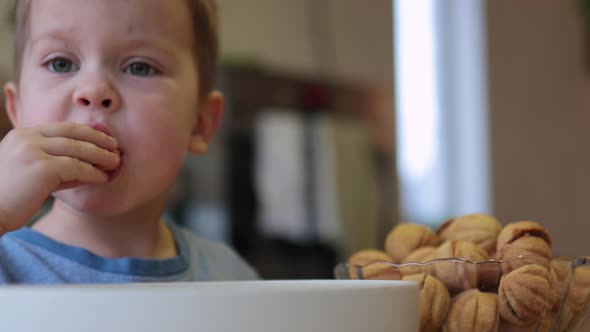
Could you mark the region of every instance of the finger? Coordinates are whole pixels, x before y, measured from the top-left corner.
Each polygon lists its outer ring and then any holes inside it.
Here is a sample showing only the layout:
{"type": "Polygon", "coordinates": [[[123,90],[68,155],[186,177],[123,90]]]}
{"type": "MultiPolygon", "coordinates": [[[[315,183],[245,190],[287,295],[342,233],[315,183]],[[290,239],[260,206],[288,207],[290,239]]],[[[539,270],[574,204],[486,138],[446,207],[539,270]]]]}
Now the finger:
{"type": "Polygon", "coordinates": [[[103,170],[114,170],[119,166],[120,160],[118,153],[109,151],[88,142],[60,137],[53,138],[48,138],[44,140],[42,148],[47,154],[54,156],[64,156],[79,159],[93,165],[97,166],[103,170]]]}
{"type": "Polygon", "coordinates": [[[54,137],[64,137],[76,140],[85,141],[94,144],[107,150],[112,151],[116,149],[118,145],[116,139],[102,132],[85,125],[74,123],[53,123],[41,127],[40,131],[43,136],[51,138],[54,137]]]}
{"type": "Polygon", "coordinates": [[[51,161],[55,166],[54,168],[55,174],[58,178],[60,186],[67,183],[77,181],[82,183],[103,184],[108,182],[108,175],[103,171],[84,161],[74,158],[62,156],[57,157],[52,157],[51,161]]]}
{"type": "Polygon", "coordinates": [[[67,189],[71,189],[85,184],[79,181],[72,181],[70,182],[62,183],[58,188],[56,191],[66,190],[67,189]]]}

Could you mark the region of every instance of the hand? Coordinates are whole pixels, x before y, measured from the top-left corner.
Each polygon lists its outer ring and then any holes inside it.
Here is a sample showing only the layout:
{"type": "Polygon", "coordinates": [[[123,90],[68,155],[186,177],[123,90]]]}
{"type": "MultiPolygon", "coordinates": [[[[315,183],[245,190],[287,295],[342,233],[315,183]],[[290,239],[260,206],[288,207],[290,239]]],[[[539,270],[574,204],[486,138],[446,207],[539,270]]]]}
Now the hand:
{"type": "Polygon", "coordinates": [[[70,123],[54,123],[35,127],[14,129],[7,134],[0,144],[0,235],[23,227],[53,192],[86,184],[103,184],[109,181],[106,171],[117,169],[120,162],[116,139],[85,125],[70,123]]]}

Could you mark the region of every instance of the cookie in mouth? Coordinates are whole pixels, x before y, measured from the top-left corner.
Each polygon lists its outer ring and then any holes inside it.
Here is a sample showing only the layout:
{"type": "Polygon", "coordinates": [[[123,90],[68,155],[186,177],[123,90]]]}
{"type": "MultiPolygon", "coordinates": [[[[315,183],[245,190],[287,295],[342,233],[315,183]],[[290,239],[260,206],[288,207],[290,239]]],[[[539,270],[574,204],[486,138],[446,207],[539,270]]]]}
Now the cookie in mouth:
{"type": "MultiPolygon", "coordinates": [[[[119,155],[120,161],[119,165],[116,169],[107,171],[105,172],[108,176],[108,182],[112,182],[113,180],[117,178],[121,171],[124,162],[124,158],[125,154],[124,150],[119,147],[119,148],[113,151],[115,153],[119,155]]],[[[102,123],[97,122],[93,122],[88,124],[88,126],[96,130],[104,133],[109,136],[114,137],[110,128],[106,125],[102,123]]]]}

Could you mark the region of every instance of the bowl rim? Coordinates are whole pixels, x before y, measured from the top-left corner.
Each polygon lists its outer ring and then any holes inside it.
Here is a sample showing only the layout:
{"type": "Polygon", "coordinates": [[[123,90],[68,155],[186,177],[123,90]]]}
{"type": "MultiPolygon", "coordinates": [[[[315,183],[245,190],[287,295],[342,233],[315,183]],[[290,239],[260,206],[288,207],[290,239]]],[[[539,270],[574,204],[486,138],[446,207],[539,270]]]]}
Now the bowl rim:
{"type": "Polygon", "coordinates": [[[396,263],[392,261],[382,260],[375,260],[363,265],[355,264],[351,264],[348,262],[342,262],[337,264],[334,268],[333,274],[337,278],[350,279],[350,269],[362,270],[369,267],[378,265],[381,266],[384,264],[394,268],[401,269],[407,267],[425,267],[445,262],[456,262],[465,264],[482,265],[498,265],[523,260],[534,260],[543,265],[549,265],[555,261],[561,261],[569,263],[571,269],[573,270],[580,266],[590,266],[590,256],[557,256],[550,259],[533,255],[520,255],[505,259],[497,259],[473,260],[458,258],[441,258],[435,259],[425,262],[414,262],[396,263]]]}
{"type": "Polygon", "coordinates": [[[439,258],[424,262],[412,262],[398,263],[386,260],[375,260],[363,265],[355,264],[351,264],[348,262],[339,263],[338,265],[342,265],[364,267],[371,265],[384,263],[395,267],[416,266],[426,266],[440,262],[451,261],[474,264],[501,264],[526,259],[536,260],[549,263],[558,260],[569,261],[576,266],[586,265],[590,265],[590,256],[557,256],[550,259],[543,257],[532,255],[519,255],[504,259],[471,260],[462,258],[455,258],[451,257],[447,258],[439,258]]]}

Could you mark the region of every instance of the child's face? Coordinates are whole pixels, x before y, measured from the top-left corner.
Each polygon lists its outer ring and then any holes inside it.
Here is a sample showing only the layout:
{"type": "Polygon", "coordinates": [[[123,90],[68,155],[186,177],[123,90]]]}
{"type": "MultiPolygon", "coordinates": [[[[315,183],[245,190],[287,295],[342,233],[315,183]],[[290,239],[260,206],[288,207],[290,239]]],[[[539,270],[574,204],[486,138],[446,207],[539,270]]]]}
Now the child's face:
{"type": "Polygon", "coordinates": [[[29,24],[30,32],[24,54],[21,78],[16,93],[18,119],[16,125],[23,127],[52,122],[100,123],[106,126],[119,143],[122,154],[122,166],[117,176],[108,185],[96,186],[89,185],[55,194],[77,210],[106,215],[124,213],[163,197],[171,186],[189,148],[199,130],[195,126],[198,116],[198,85],[196,62],[194,58],[192,24],[186,0],[38,0],[32,2],[29,24]]]}

